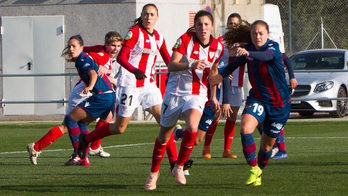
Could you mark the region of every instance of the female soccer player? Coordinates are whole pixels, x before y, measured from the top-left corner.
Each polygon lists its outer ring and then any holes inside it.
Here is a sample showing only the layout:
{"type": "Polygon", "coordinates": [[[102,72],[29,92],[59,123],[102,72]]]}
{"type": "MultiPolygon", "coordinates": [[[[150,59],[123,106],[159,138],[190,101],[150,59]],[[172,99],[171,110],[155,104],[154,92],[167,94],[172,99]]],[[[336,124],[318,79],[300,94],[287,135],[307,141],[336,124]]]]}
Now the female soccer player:
{"type": "Polygon", "coordinates": [[[222,77],[226,77],[235,69],[239,66],[247,63],[249,79],[252,87],[247,98],[246,104],[242,115],[241,126],[240,130],[244,156],[251,167],[249,176],[246,182],[246,185],[260,186],[262,170],[267,165],[271,155],[273,145],[277,137],[283,128],[289,116],[290,110],[290,92],[285,77],[284,67],[281,54],[278,43],[268,39],[269,35],[269,28],[267,23],[261,20],[257,20],[251,26],[251,37],[252,43],[245,48],[237,48],[237,55],[238,57],[217,75],[210,78],[211,85],[217,85],[222,79],[222,77]],[[263,123],[264,127],[261,138],[261,143],[257,158],[256,155],[256,145],[254,140],[253,133],[257,125],[263,123]]]}
{"type": "MultiPolygon", "coordinates": [[[[166,46],[164,37],[155,30],[154,27],[158,18],[158,10],[155,4],[146,4],[142,10],[141,17],[135,20],[135,24],[130,29],[126,36],[119,55],[117,59],[122,66],[118,78],[118,84],[116,92],[116,99],[117,107],[116,122],[111,124],[106,123],[104,126],[98,128],[94,131],[84,137],[80,140],[79,154],[84,157],[84,152],[90,142],[115,134],[120,134],[124,133],[126,128],[135,109],[141,104],[143,108],[151,113],[159,124],[161,112],[162,96],[160,91],[153,80],[153,68],[159,52],[167,65],[169,63],[170,57],[166,46]]],[[[177,159],[176,144],[172,135],[167,147],[167,151],[170,164],[174,164],[177,159]]]]}
{"type": "MultiPolygon", "coordinates": [[[[115,59],[116,56],[120,50],[122,41],[123,40],[119,33],[115,31],[109,31],[105,36],[105,40],[104,45],[98,45],[89,47],[85,46],[84,51],[88,53],[98,65],[98,75],[101,76],[105,73],[112,84],[116,85],[114,77],[115,77],[119,69],[116,64],[115,59]]],[[[53,143],[64,134],[69,132],[63,120],[61,125],[51,128],[42,138],[37,141],[33,143],[28,144],[27,148],[29,153],[30,160],[33,165],[37,165],[37,159],[43,149],[49,145],[53,143]]],[[[81,102],[89,97],[89,95],[83,94],[81,93],[85,86],[85,83],[80,80],[74,87],[70,94],[67,105],[66,114],[68,114],[81,102]]],[[[101,157],[108,157],[111,155],[104,151],[100,144],[102,140],[99,140],[92,143],[90,148],[89,154],[94,155],[98,155],[101,157]]],[[[99,127],[104,124],[104,120],[99,120],[96,126],[99,127]]],[[[110,114],[107,119],[108,123],[113,120],[113,114],[110,114]]]]}
{"type": "MultiPolygon", "coordinates": [[[[170,72],[162,106],[161,125],[160,132],[155,142],[152,159],[152,165],[151,170],[144,187],[147,191],[156,189],[156,183],[159,176],[159,169],[168,140],[172,135],[173,129],[178,119],[185,119],[186,129],[181,145],[177,162],[172,172],[176,182],[182,185],[186,184],[186,179],[183,172],[184,163],[188,160],[190,154],[193,149],[197,133],[199,123],[206,100],[207,101],[208,77],[212,69],[217,72],[218,63],[223,53],[223,45],[211,35],[213,28],[213,17],[209,12],[203,11],[199,11],[194,18],[194,31],[189,31],[181,36],[177,41],[173,48],[173,53],[167,70],[170,72]]],[[[219,108],[219,102],[214,102],[215,107],[219,108]]]]}
{"type": "MultiPolygon", "coordinates": [[[[91,93],[91,96],[84,100],[67,115],[65,117],[64,122],[68,129],[70,138],[74,148],[74,153],[70,160],[65,165],[74,165],[78,163],[76,150],[78,146],[78,141],[79,135],[88,133],[88,124],[98,118],[105,120],[111,111],[112,113],[115,108],[115,98],[112,86],[106,75],[99,76],[97,75],[98,69],[98,65],[91,59],[87,53],[83,52],[83,41],[81,35],[75,35],[70,38],[68,42],[68,47],[64,50],[63,54],[67,60],[74,62],[80,78],[86,85],[82,92],[84,94],[91,93]]],[[[81,164],[85,166],[89,166],[89,161],[87,157],[83,157],[81,164]]]]}

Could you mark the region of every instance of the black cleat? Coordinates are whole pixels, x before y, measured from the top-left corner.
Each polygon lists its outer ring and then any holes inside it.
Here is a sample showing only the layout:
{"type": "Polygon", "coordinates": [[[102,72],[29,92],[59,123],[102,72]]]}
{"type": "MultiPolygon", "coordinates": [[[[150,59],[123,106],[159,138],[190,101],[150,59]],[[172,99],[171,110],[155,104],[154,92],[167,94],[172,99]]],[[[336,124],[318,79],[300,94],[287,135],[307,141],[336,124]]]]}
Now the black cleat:
{"type": "Polygon", "coordinates": [[[184,164],[183,170],[188,170],[192,167],[193,163],[193,160],[189,159],[190,160],[187,160],[184,164]]]}

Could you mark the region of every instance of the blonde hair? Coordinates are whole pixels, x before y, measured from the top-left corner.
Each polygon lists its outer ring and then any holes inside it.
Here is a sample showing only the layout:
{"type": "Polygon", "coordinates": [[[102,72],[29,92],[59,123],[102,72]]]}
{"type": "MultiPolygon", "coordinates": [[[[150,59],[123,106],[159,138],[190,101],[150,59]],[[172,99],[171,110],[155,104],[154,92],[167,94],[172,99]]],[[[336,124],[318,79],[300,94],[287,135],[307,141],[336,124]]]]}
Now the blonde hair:
{"type": "Polygon", "coordinates": [[[119,33],[115,31],[112,31],[108,32],[105,36],[105,44],[109,44],[115,41],[123,41],[123,39],[119,33]]]}

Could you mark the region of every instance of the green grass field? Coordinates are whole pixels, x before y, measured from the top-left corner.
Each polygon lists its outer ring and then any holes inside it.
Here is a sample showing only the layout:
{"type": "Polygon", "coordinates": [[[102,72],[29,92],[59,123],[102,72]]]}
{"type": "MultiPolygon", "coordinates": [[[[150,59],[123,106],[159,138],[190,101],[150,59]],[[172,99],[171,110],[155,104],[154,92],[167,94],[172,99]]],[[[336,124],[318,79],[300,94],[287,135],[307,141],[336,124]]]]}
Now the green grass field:
{"type": "MultiPolygon", "coordinates": [[[[262,187],[248,187],[243,184],[247,177],[249,168],[242,154],[240,137],[237,130],[231,150],[239,156],[234,160],[221,158],[223,150],[223,124],[219,125],[212,143],[212,160],[201,159],[202,145],[196,146],[193,152],[194,165],[187,180],[187,185],[179,186],[175,183],[169,169],[168,159],[164,158],[160,169],[161,175],[158,181],[157,190],[152,192],[143,191],[143,186],[150,169],[153,144],[159,129],[156,124],[130,124],[125,134],[106,138],[103,142],[104,149],[112,154],[111,158],[105,159],[94,157],[90,158],[91,164],[89,168],[77,166],[73,167],[63,166],[72,152],[69,137],[65,135],[55,143],[47,148],[39,157],[37,167],[30,164],[26,150],[26,144],[38,139],[50,129],[56,123],[0,123],[1,140],[0,157],[0,195],[6,195],[100,195],[242,195],[348,195],[348,121],[328,121],[326,122],[289,122],[286,127],[286,144],[289,157],[284,160],[271,160],[268,166],[264,171],[262,187]]],[[[259,134],[255,133],[256,142],[259,143],[259,134]]]]}

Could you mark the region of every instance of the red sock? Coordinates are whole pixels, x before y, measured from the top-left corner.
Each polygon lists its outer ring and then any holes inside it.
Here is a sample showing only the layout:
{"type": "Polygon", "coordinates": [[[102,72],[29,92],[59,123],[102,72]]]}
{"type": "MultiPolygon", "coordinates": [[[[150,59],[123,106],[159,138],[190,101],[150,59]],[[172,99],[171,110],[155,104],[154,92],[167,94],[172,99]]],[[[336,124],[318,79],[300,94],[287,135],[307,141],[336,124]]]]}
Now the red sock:
{"type": "Polygon", "coordinates": [[[184,164],[188,159],[194,147],[195,140],[198,132],[196,131],[190,131],[186,130],[183,137],[180,149],[180,152],[178,158],[177,165],[181,166],[185,165],[184,164]]]}
{"type": "Polygon", "coordinates": [[[56,127],[51,128],[49,132],[48,132],[39,140],[35,142],[34,148],[36,151],[40,151],[46,147],[51,144],[56,140],[62,136],[63,134],[59,126],[54,126],[56,127]]]}
{"type": "Polygon", "coordinates": [[[155,143],[152,157],[152,161],[151,172],[158,172],[159,170],[160,165],[164,155],[166,148],[166,144],[160,144],[157,138],[156,139],[155,143]]]}
{"type": "MultiPolygon", "coordinates": [[[[95,150],[99,148],[102,141],[102,139],[98,139],[100,140],[97,140],[93,142],[92,142],[90,146],[92,150],[95,150]]],[[[107,123],[107,122],[101,119],[97,122],[96,127],[96,129],[101,127],[107,123]]]]}
{"type": "Polygon", "coordinates": [[[226,120],[226,122],[224,130],[224,150],[226,151],[230,151],[231,144],[232,144],[235,131],[235,123],[234,121],[226,120]]]}
{"type": "Polygon", "coordinates": [[[110,131],[109,124],[110,126],[110,124],[106,122],[103,126],[100,127],[95,129],[94,131],[89,134],[87,134],[85,138],[86,142],[90,143],[91,142],[101,139],[108,136],[112,135],[110,131]]]}
{"type": "Polygon", "coordinates": [[[216,128],[218,124],[218,120],[216,118],[212,123],[208,129],[206,133],[204,145],[206,146],[210,146],[213,136],[216,130],[216,128]]]}
{"type": "Polygon", "coordinates": [[[168,156],[169,162],[171,164],[176,162],[177,160],[177,154],[176,143],[174,139],[174,135],[173,132],[168,142],[167,143],[166,151],[168,156]]]}

